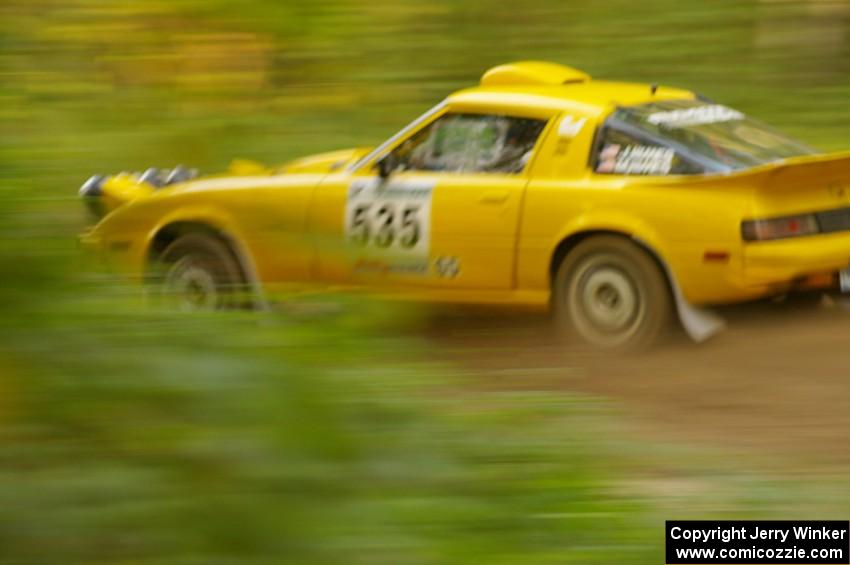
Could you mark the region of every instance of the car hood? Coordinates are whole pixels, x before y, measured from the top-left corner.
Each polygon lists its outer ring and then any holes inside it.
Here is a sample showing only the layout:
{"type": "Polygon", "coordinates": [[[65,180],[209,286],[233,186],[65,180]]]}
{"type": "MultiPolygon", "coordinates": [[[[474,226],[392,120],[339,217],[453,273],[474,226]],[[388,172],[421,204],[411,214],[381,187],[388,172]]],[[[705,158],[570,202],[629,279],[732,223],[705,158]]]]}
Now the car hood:
{"type": "Polygon", "coordinates": [[[330,172],[335,170],[339,170],[359,160],[370,152],[372,148],[354,148],[313,155],[297,159],[284,164],[279,168],[277,172],[288,173],[313,173],[330,172]]]}
{"type": "Polygon", "coordinates": [[[233,161],[225,172],[213,175],[197,176],[197,172],[183,168],[191,177],[171,184],[162,181],[170,171],[155,169],[150,169],[144,173],[135,173],[125,172],[110,176],[96,175],[88,180],[81,190],[81,195],[94,211],[96,216],[101,217],[127,203],[159,194],[172,194],[187,190],[195,190],[199,188],[218,187],[224,179],[236,177],[265,177],[284,174],[321,174],[343,169],[369,153],[371,148],[354,148],[312,155],[293,160],[277,166],[269,166],[251,160],[239,159],[233,161]],[[151,171],[155,173],[150,181],[144,177],[151,171]]]}

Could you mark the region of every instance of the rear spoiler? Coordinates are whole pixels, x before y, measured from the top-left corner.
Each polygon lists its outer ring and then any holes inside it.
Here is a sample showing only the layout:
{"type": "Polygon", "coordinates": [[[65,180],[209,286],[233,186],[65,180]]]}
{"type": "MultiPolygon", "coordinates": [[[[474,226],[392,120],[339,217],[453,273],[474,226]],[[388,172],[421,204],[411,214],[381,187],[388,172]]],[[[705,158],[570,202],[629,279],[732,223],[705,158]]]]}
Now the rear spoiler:
{"type": "Polygon", "coordinates": [[[839,183],[843,181],[850,181],[850,152],[837,153],[798,157],[790,159],[764,167],[765,172],[769,175],[770,181],[778,186],[793,186],[801,183],[820,184],[839,183]]]}
{"type": "Polygon", "coordinates": [[[791,158],[781,161],[760,166],[756,169],[772,170],[779,171],[794,168],[801,170],[823,167],[829,167],[833,168],[850,166],[850,151],[841,151],[843,152],[826,153],[811,155],[805,155],[791,158]]]}
{"type": "Polygon", "coordinates": [[[704,175],[656,177],[645,177],[655,185],[673,184],[678,185],[685,184],[696,187],[716,187],[718,182],[738,185],[742,182],[760,184],[764,186],[794,185],[798,183],[821,184],[839,181],[847,181],[850,185],[850,151],[800,156],[737,171],[704,175]]]}

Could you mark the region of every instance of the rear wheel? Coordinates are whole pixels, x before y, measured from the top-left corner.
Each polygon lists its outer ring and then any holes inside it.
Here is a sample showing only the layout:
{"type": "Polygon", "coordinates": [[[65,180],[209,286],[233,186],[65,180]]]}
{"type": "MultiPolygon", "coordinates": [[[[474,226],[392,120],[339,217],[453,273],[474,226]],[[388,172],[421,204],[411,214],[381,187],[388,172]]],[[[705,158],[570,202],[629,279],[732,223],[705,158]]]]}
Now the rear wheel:
{"type": "Polygon", "coordinates": [[[555,276],[553,292],[554,310],[559,327],[569,335],[595,347],[612,350],[632,351],[644,349],[653,344],[669,326],[673,311],[671,298],[666,279],[658,265],[644,250],[625,238],[614,236],[595,236],[581,242],[564,258],[555,276]]]}
{"type": "Polygon", "coordinates": [[[209,235],[198,233],[189,233],[179,237],[167,246],[156,260],[154,266],[154,285],[155,295],[166,305],[175,309],[186,311],[212,311],[239,307],[247,303],[247,285],[239,264],[230,248],[219,239],[209,235]]]}

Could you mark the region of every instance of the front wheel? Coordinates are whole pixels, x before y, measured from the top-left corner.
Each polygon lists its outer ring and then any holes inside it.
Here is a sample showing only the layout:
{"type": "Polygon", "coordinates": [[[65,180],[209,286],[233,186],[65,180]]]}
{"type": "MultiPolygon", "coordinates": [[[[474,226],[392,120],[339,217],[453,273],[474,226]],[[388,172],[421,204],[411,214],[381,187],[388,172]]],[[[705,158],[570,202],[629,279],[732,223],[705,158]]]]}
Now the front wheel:
{"type": "Polygon", "coordinates": [[[247,287],[239,264],[231,250],[219,239],[200,233],[188,233],[179,237],[165,248],[153,265],[154,283],[154,295],[170,308],[186,311],[213,311],[239,307],[245,302],[247,295],[247,287]]]}
{"type": "Polygon", "coordinates": [[[665,276],[657,264],[648,253],[629,240],[615,236],[595,236],[580,242],[563,260],[555,276],[553,292],[554,312],[559,327],[567,333],[594,347],[611,350],[632,351],[645,349],[652,345],[669,326],[672,315],[672,300],[665,276]]]}

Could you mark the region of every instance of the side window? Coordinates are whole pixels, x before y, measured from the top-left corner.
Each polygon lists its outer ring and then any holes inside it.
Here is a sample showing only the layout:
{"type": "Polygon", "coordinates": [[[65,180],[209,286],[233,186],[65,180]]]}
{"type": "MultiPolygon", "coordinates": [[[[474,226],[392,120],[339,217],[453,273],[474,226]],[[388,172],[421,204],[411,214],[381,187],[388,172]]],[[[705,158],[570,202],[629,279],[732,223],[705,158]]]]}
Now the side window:
{"type": "Polygon", "coordinates": [[[462,114],[446,114],[404,142],[393,152],[400,170],[453,172],[458,173],[519,173],[524,169],[546,122],[541,120],[492,115],[462,114]]]}
{"type": "Polygon", "coordinates": [[[680,155],[676,150],[661,143],[625,132],[609,125],[605,125],[600,132],[600,138],[596,146],[596,154],[594,158],[594,169],[597,173],[629,175],[650,175],[655,176],[700,174],[704,172],[703,168],[680,155]]]}

